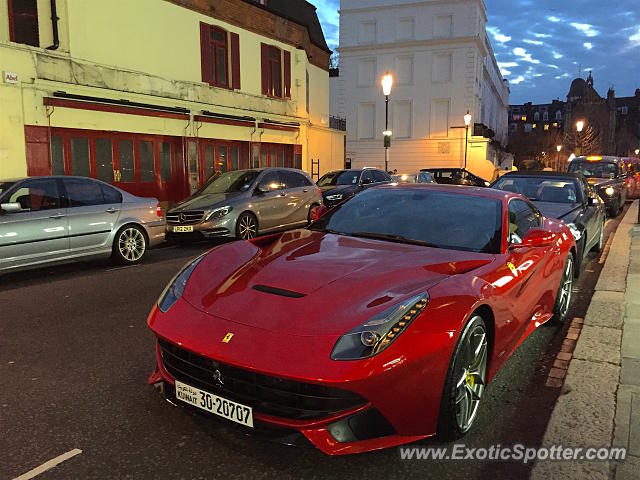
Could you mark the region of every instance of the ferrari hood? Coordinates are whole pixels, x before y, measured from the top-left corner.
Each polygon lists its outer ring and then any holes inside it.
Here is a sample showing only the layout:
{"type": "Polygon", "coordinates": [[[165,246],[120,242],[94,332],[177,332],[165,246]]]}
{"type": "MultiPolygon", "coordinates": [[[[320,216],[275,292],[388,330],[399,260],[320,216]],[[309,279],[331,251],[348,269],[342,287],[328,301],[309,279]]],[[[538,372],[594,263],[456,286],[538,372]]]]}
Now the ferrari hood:
{"type": "Polygon", "coordinates": [[[461,274],[490,263],[493,259],[492,255],[463,252],[328,234],[306,230],[297,230],[248,242],[236,242],[219,247],[206,256],[194,271],[182,297],[195,308],[216,317],[261,329],[299,335],[331,335],[342,334],[358,325],[368,318],[404,300],[409,296],[426,291],[443,279],[456,274],[461,274]]]}

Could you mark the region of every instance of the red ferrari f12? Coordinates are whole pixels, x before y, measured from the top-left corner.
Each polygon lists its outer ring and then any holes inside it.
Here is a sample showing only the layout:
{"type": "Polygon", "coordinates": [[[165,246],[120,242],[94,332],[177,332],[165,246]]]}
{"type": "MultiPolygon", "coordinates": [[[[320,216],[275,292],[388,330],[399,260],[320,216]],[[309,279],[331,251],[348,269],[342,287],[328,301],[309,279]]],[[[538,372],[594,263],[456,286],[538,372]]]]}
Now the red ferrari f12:
{"type": "Polygon", "coordinates": [[[310,442],[327,454],[350,454],[394,446],[436,435],[447,441],[461,437],[474,425],[486,386],[522,341],[536,328],[554,317],[560,321],[566,316],[571,298],[576,247],[571,232],[562,222],[546,218],[526,199],[513,193],[470,187],[392,184],[368,189],[322,215],[307,228],[221,245],[189,263],[166,288],[147,320],[156,337],[157,368],[148,381],[161,384],[169,401],[293,443],[294,438],[310,442]]]}

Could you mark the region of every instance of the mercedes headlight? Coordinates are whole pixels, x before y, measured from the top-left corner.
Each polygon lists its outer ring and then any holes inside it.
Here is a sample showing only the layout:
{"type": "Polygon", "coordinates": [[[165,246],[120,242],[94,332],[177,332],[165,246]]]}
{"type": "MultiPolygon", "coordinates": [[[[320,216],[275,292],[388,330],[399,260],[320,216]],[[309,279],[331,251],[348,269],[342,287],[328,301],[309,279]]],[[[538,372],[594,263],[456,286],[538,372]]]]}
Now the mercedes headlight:
{"type": "Polygon", "coordinates": [[[615,190],[614,187],[610,186],[605,189],[605,193],[610,196],[613,196],[615,194],[615,190]]]}
{"type": "Polygon", "coordinates": [[[582,235],[582,233],[575,224],[571,223],[568,223],[567,226],[570,230],[576,242],[577,242],[581,239],[582,235]]]}
{"type": "Polygon", "coordinates": [[[334,347],[331,354],[331,360],[355,360],[369,358],[379,353],[388,347],[398,336],[402,334],[413,320],[419,315],[429,302],[429,297],[426,292],[412,297],[378,314],[339,338],[334,347]]]}
{"type": "Polygon", "coordinates": [[[165,313],[175,304],[182,295],[186,286],[186,284],[190,276],[198,264],[206,254],[203,254],[185,266],[168,284],[160,296],[157,303],[159,310],[165,313]]]}
{"type": "Polygon", "coordinates": [[[328,195],[326,198],[331,201],[342,200],[343,196],[343,194],[335,194],[333,195],[328,195]]]}
{"type": "Polygon", "coordinates": [[[232,211],[232,207],[230,206],[225,206],[223,207],[217,208],[209,212],[205,217],[205,221],[215,220],[221,218],[225,216],[232,211]]]}

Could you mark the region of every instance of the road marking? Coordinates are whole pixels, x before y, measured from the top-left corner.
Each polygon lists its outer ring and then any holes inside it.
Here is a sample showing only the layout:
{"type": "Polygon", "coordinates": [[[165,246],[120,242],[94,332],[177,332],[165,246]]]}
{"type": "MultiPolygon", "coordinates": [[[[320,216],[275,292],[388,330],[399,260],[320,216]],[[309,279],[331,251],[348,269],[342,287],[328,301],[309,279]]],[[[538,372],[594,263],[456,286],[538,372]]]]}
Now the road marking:
{"type": "Polygon", "coordinates": [[[82,453],[82,450],[76,448],[59,456],[54,458],[31,470],[19,476],[14,478],[13,480],[28,480],[33,478],[53,468],[59,464],[73,457],[82,453]]]}

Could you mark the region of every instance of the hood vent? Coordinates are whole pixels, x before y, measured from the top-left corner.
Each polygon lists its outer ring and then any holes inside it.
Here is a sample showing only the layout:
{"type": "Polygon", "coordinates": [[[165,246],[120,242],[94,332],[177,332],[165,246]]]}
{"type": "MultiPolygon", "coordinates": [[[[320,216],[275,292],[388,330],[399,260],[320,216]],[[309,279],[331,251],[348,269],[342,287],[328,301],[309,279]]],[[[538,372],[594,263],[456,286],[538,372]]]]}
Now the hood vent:
{"type": "Polygon", "coordinates": [[[265,293],[287,297],[292,298],[301,298],[306,295],[301,293],[269,286],[263,285],[254,285],[252,288],[255,290],[265,293]]]}

